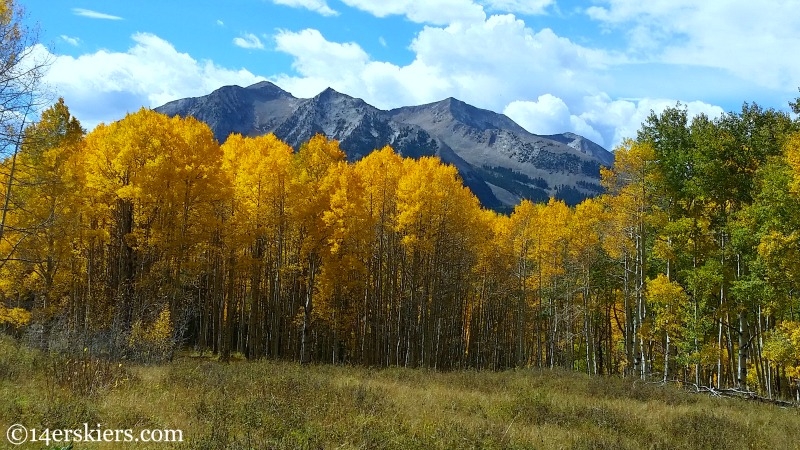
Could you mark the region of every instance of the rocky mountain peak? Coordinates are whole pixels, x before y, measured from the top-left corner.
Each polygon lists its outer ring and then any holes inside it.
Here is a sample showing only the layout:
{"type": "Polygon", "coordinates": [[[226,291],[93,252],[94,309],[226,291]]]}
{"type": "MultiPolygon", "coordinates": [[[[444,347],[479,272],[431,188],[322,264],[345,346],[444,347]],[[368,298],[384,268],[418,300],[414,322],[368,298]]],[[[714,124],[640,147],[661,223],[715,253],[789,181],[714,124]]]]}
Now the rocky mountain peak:
{"type": "Polygon", "coordinates": [[[262,81],[249,86],[246,89],[249,91],[254,91],[266,97],[273,98],[279,98],[283,97],[288,98],[295,98],[293,95],[274,84],[268,81],[262,81]]]}
{"type": "Polygon", "coordinates": [[[613,163],[613,154],[607,151],[605,148],[586,138],[577,134],[570,132],[560,133],[562,134],[544,136],[550,139],[565,144],[574,149],[580,152],[598,159],[605,166],[610,167],[613,163]]]}
{"type": "Polygon", "coordinates": [[[507,211],[524,197],[539,202],[555,196],[573,204],[602,190],[599,184],[599,167],[613,162],[613,155],[595,143],[574,133],[545,136],[533,135],[505,115],[476,107],[452,97],[437,102],[383,111],[357,98],[339,92],[329,87],[310,99],[299,99],[270,82],[262,81],[246,88],[227,86],[219,89],[206,96],[171,102],[155,110],[170,115],[193,116],[207,123],[221,142],[232,132],[250,135],[273,133],[296,149],[318,132],[338,141],[350,160],[356,160],[389,144],[400,154],[411,157],[434,155],[457,168],[465,183],[486,207],[507,211]]]}

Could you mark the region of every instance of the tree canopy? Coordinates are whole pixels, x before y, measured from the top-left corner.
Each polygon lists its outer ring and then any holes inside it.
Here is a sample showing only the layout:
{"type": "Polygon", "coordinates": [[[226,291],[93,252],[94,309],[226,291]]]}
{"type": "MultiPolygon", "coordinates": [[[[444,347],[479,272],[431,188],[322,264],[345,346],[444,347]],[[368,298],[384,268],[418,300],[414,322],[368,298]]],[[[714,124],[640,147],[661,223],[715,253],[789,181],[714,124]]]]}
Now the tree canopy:
{"type": "Polygon", "coordinates": [[[347,162],[337,142],[317,134],[296,151],[272,135],[253,137],[232,135],[220,146],[207,126],[193,118],[167,117],[145,109],[86,134],[61,100],[25,129],[19,153],[2,161],[6,226],[0,240],[0,326],[13,333],[38,337],[41,344],[64,349],[89,347],[111,356],[145,359],[169,358],[181,345],[229,358],[233,355],[386,366],[498,369],[514,367],[561,367],[593,374],[615,374],[758,391],[770,396],[797,395],[800,362],[798,285],[800,271],[800,124],[789,115],[752,104],[714,119],[702,115],[690,119],[681,104],[649,117],[636,138],[617,147],[615,164],[602,170],[605,194],[572,207],[552,198],[546,203],[521,202],[509,216],[484,210],[453,168],[435,158],[403,159],[387,146],[355,162],[347,162]]]}

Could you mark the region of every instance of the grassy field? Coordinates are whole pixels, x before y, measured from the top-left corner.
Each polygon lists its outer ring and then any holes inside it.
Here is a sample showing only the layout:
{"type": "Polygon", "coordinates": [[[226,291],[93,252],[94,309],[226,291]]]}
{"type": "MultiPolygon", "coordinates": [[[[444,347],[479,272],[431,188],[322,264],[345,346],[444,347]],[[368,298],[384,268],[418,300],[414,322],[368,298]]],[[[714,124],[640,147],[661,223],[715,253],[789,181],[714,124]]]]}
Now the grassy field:
{"type": "MultiPolygon", "coordinates": [[[[3,432],[15,422],[31,428],[70,429],[101,424],[102,429],[180,429],[183,433],[183,443],[75,443],[73,449],[129,448],[142,449],[249,449],[292,448],[435,449],[476,448],[562,449],[617,448],[785,449],[800,448],[800,410],[689,393],[673,386],[660,386],[614,378],[602,378],[561,371],[453,372],[449,373],[395,368],[375,370],[366,368],[300,364],[274,361],[221,363],[187,356],[165,365],[145,366],[110,363],[88,357],[73,359],[27,350],[7,338],[0,338],[0,424],[3,432]]],[[[15,448],[32,449],[61,448],[55,444],[29,443],[15,448]]],[[[0,439],[0,448],[12,448],[3,435],[0,439]]]]}

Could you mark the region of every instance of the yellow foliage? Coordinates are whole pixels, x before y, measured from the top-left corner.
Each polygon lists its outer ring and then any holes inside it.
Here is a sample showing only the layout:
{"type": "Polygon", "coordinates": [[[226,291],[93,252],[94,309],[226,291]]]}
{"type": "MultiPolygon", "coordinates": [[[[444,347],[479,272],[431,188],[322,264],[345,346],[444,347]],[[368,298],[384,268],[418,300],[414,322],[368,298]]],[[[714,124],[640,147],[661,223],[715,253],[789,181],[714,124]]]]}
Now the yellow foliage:
{"type": "Polygon", "coordinates": [[[290,183],[294,173],[292,165],[293,157],[293,149],[278,139],[272,134],[256,137],[245,137],[233,133],[222,146],[223,155],[222,170],[229,176],[232,187],[232,215],[229,226],[233,246],[247,246],[267,235],[276,234],[286,221],[287,207],[290,183]]]}
{"type": "Polygon", "coordinates": [[[159,315],[159,316],[152,326],[149,336],[149,339],[154,342],[162,343],[167,342],[171,337],[173,332],[173,328],[169,308],[164,308],[159,315]]]}
{"type": "MultiPolygon", "coordinates": [[[[20,15],[20,10],[15,0],[2,0],[0,3],[0,30],[2,33],[0,36],[0,46],[12,48],[21,38],[22,32],[19,27],[19,23],[14,19],[18,19],[14,14],[20,15]]],[[[18,55],[9,55],[16,58],[18,55]]],[[[16,61],[10,61],[12,64],[16,61]]],[[[4,66],[7,63],[3,62],[4,66]]]]}
{"type": "Polygon", "coordinates": [[[670,280],[663,274],[658,274],[655,279],[649,279],[646,286],[647,290],[646,297],[648,302],[654,310],[655,319],[654,324],[656,329],[668,332],[673,335],[680,328],[680,309],[682,305],[689,301],[689,298],[680,284],[670,280]]]}
{"type": "Polygon", "coordinates": [[[149,326],[145,326],[140,319],[135,321],[132,326],[128,341],[129,347],[145,351],[150,357],[155,356],[163,357],[169,350],[172,344],[173,326],[169,309],[165,307],[160,313],[157,319],[149,326]]]}
{"type": "Polygon", "coordinates": [[[784,143],[784,148],[787,160],[792,169],[793,177],[793,181],[790,186],[792,192],[797,195],[800,195],[800,132],[796,132],[789,136],[784,143]]]}
{"type": "Polygon", "coordinates": [[[310,141],[302,145],[300,149],[294,156],[294,170],[289,187],[288,212],[290,221],[297,225],[300,241],[301,257],[310,263],[323,249],[326,238],[327,228],[323,220],[324,211],[327,209],[334,182],[327,177],[334,177],[340,163],[346,158],[337,141],[328,139],[322,135],[317,134],[310,141]]]}
{"type": "Polygon", "coordinates": [[[768,332],[765,340],[763,352],[764,357],[777,364],[781,364],[785,367],[787,375],[794,378],[800,378],[800,322],[792,321],[783,321],[776,328],[768,332]]]}
{"type": "Polygon", "coordinates": [[[167,280],[152,280],[153,285],[174,285],[180,278],[191,276],[196,268],[191,256],[198,255],[218,231],[223,217],[222,207],[231,196],[230,182],[222,167],[222,152],[209,127],[193,118],[169,117],[144,108],[108,126],[101,125],[86,137],[86,185],[85,194],[87,205],[86,220],[105,232],[98,232],[96,236],[105,239],[116,236],[115,246],[125,245],[136,251],[147,252],[158,272],[154,276],[166,275],[167,280]]]}
{"type": "Polygon", "coordinates": [[[649,143],[640,143],[627,139],[614,151],[614,165],[612,169],[601,169],[601,178],[603,186],[611,193],[616,194],[625,186],[639,184],[645,182],[647,178],[653,175],[651,168],[651,163],[655,162],[656,156],[654,147],[649,143]]]}
{"type": "Polygon", "coordinates": [[[26,325],[30,322],[31,316],[30,312],[22,308],[14,307],[16,308],[7,308],[4,304],[0,303],[0,324],[9,324],[14,327],[21,327],[26,325]]]}
{"type": "Polygon", "coordinates": [[[403,242],[409,250],[433,251],[435,247],[445,241],[463,248],[469,248],[474,242],[474,233],[480,208],[477,198],[463,185],[455,167],[442,164],[438,158],[424,157],[417,160],[405,159],[403,175],[398,182],[397,195],[398,212],[396,228],[403,236],[403,242]]]}
{"type": "Polygon", "coordinates": [[[36,298],[56,300],[72,280],[72,275],[66,270],[68,266],[79,267],[81,263],[76,260],[75,238],[80,228],[80,215],[82,210],[81,182],[79,164],[82,153],[83,130],[77,120],[70,113],[63,100],[59,99],[57,103],[42,112],[41,119],[24,130],[24,141],[17,154],[13,184],[9,185],[7,177],[3,180],[2,199],[5,207],[5,195],[10,185],[10,207],[4,219],[3,240],[0,244],[0,269],[6,284],[16,284],[2,289],[36,293],[36,298]],[[6,259],[13,250],[15,256],[10,261],[6,259]]]}

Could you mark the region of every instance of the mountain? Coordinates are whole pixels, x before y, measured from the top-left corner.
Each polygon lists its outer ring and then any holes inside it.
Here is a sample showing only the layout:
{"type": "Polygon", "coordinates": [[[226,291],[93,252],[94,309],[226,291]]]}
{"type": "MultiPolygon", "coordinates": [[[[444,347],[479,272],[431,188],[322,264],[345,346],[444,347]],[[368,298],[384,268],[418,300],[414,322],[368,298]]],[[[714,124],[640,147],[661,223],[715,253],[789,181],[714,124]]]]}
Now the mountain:
{"type": "Polygon", "coordinates": [[[312,98],[300,99],[271,83],[264,81],[245,88],[237,86],[225,86],[206,96],[177,100],[158,107],[156,111],[172,116],[192,116],[208,124],[221,143],[232,133],[254,136],[271,132],[296,149],[318,132],[337,140],[350,161],[356,160],[375,150],[389,144],[401,155],[415,158],[435,155],[458,169],[465,183],[486,207],[504,211],[510,210],[523,198],[544,202],[553,195],[572,204],[602,191],[599,182],[599,167],[613,165],[613,154],[588,139],[572,133],[542,136],[528,132],[505,115],[478,108],[453,98],[425,105],[404,107],[385,111],[329,88],[312,98]]]}

